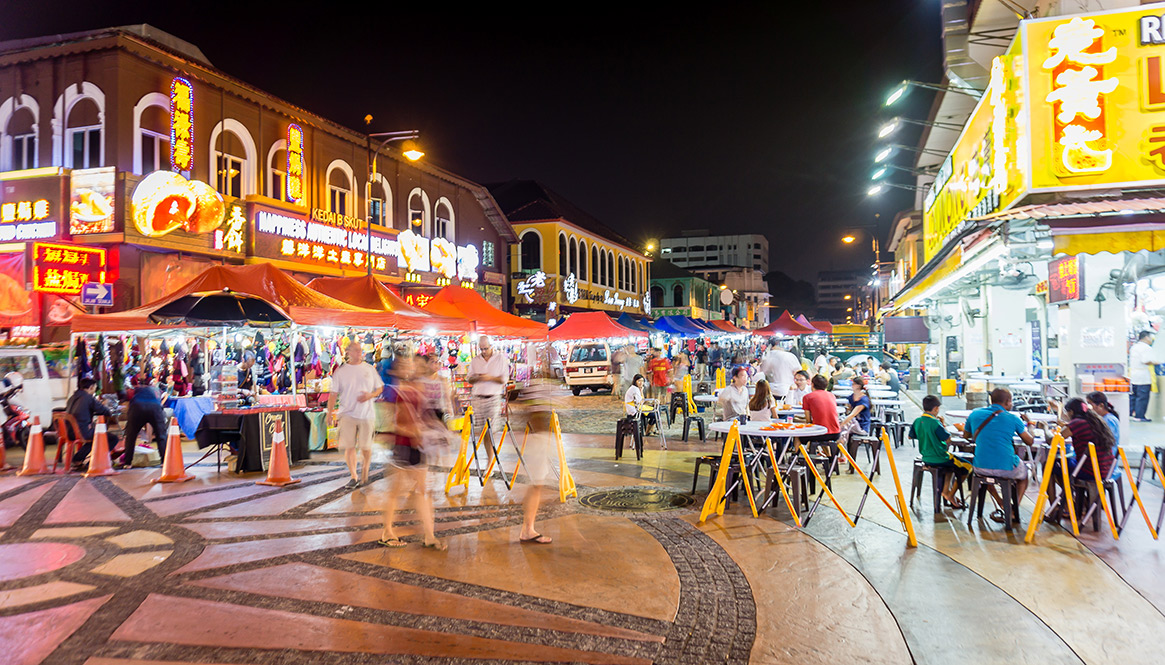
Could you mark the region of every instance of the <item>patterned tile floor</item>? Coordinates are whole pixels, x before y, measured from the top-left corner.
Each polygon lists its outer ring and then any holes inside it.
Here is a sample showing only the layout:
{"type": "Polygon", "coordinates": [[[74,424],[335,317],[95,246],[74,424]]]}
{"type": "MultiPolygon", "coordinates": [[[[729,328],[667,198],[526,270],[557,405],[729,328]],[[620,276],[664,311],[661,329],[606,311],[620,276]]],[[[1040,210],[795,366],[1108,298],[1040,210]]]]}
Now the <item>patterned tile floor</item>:
{"type": "MultiPolygon", "coordinates": [[[[142,665],[148,663],[494,663],[513,662],[632,663],[1157,663],[1156,637],[1165,629],[1165,581],[1161,548],[1134,513],[1120,540],[1086,529],[1078,539],[1057,527],[1043,526],[1034,545],[985,523],[967,527],[961,511],[932,516],[928,498],[913,510],[920,547],[907,549],[901,526],[879,502],[870,501],[853,530],[827,502],[806,529],[796,529],[782,512],[753,518],[737,503],[702,525],[697,523],[701,495],[692,508],[656,513],[609,512],[555,500],[544,504],[539,529],[556,540],[550,547],[517,544],[522,487],[509,491],[500,480],[443,495],[443,475],[433,474],[429,489],[437,501],[438,534],[449,546],[447,553],[423,549],[413,514],[403,514],[406,548],[392,551],[378,546],[386,481],[378,470],[370,485],[353,492],[342,489],[347,474],[333,452],[292,470],[304,482],[284,489],[255,485],[258,475],[239,476],[195,466],[196,481],[156,486],[157,469],[134,470],[103,478],[0,475],[0,662],[10,664],[142,665]]],[[[583,493],[614,487],[666,487],[690,491],[693,458],[719,449],[718,442],[670,442],[666,452],[653,440],[642,461],[613,459],[610,435],[567,434],[567,458],[583,493]]],[[[852,516],[865,487],[852,475],[834,479],[835,494],[852,516]]],[[[905,447],[897,457],[906,483],[914,450],[905,447]]],[[[1159,487],[1145,491],[1154,518],[1163,498],[1159,487]]],[[[894,492],[888,472],[874,481],[884,493],[894,492]]]]}

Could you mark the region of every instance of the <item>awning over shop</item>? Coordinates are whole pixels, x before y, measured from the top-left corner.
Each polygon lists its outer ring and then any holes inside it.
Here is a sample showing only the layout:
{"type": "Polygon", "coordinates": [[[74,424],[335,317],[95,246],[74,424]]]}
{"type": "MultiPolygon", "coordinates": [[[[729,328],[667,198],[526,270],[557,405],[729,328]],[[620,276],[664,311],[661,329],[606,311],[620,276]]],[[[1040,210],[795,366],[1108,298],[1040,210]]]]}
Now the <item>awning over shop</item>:
{"type": "Polygon", "coordinates": [[[684,317],[689,321],[699,328],[715,334],[721,334],[721,330],[702,319],[691,317],[684,317]]]}
{"type": "Polygon", "coordinates": [[[603,312],[576,312],[567,317],[565,321],[551,330],[548,335],[552,341],[564,341],[588,339],[643,337],[648,336],[646,332],[629,328],[616,323],[610,316],[603,312]]]}
{"type": "Polygon", "coordinates": [[[495,308],[474,290],[454,285],[441,288],[422,309],[438,316],[459,317],[472,320],[479,333],[506,337],[545,338],[548,332],[546,324],[512,315],[495,308]]]}
{"type": "Polygon", "coordinates": [[[790,315],[788,311],[784,311],[779,318],[763,328],[752,331],[752,334],[760,336],[777,335],[799,335],[817,333],[816,329],[810,326],[806,326],[798,322],[790,315]]]}
{"type": "Polygon", "coordinates": [[[749,332],[736,326],[727,320],[714,320],[709,322],[712,325],[718,328],[722,331],[731,334],[745,334],[749,332]]]}
{"type": "Polygon", "coordinates": [[[833,330],[833,324],[827,321],[810,321],[811,325],[818,330],[824,333],[828,334],[832,334],[833,330]]]}
{"type": "Polygon", "coordinates": [[[685,317],[678,316],[667,316],[659,317],[654,324],[657,328],[669,334],[680,336],[700,336],[705,335],[707,331],[699,327],[685,317]]]}

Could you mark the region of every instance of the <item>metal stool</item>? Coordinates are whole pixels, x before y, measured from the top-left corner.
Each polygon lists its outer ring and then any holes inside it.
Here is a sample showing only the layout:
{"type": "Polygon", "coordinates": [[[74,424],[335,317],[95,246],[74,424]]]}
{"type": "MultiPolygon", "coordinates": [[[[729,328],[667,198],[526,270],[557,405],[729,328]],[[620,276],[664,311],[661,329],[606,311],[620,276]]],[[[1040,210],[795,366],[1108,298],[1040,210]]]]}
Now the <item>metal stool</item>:
{"type": "Polygon", "coordinates": [[[976,517],[980,520],[984,519],[982,514],[987,492],[990,486],[995,486],[1000,494],[1002,506],[1002,512],[1005,517],[1004,530],[1013,531],[1013,523],[1019,523],[1017,480],[983,475],[972,471],[971,478],[971,492],[967,523],[969,528],[976,517]]]}

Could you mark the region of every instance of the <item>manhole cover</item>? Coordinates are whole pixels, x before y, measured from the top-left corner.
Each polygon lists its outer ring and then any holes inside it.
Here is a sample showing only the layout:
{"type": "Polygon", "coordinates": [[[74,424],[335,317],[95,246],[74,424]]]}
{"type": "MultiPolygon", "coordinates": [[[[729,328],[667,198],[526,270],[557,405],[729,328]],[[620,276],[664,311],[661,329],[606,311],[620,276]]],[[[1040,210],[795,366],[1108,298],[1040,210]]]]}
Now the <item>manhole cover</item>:
{"type": "Polygon", "coordinates": [[[695,501],[692,497],[679,492],[663,489],[639,488],[627,488],[596,491],[581,498],[580,503],[591,508],[608,511],[633,512],[654,512],[672,510],[687,507],[695,501]]]}

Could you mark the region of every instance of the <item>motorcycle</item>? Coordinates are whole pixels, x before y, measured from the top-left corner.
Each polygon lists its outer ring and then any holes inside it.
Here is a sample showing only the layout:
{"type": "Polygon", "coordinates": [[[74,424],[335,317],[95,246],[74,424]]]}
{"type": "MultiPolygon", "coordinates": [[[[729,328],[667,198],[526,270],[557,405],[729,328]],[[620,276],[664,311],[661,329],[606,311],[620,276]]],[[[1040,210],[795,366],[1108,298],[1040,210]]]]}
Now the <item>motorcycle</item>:
{"type": "Polygon", "coordinates": [[[0,380],[0,412],[4,421],[0,428],[0,433],[5,448],[19,447],[26,448],[29,436],[30,422],[30,411],[19,402],[18,394],[22,389],[23,377],[17,372],[11,372],[0,380]]]}

